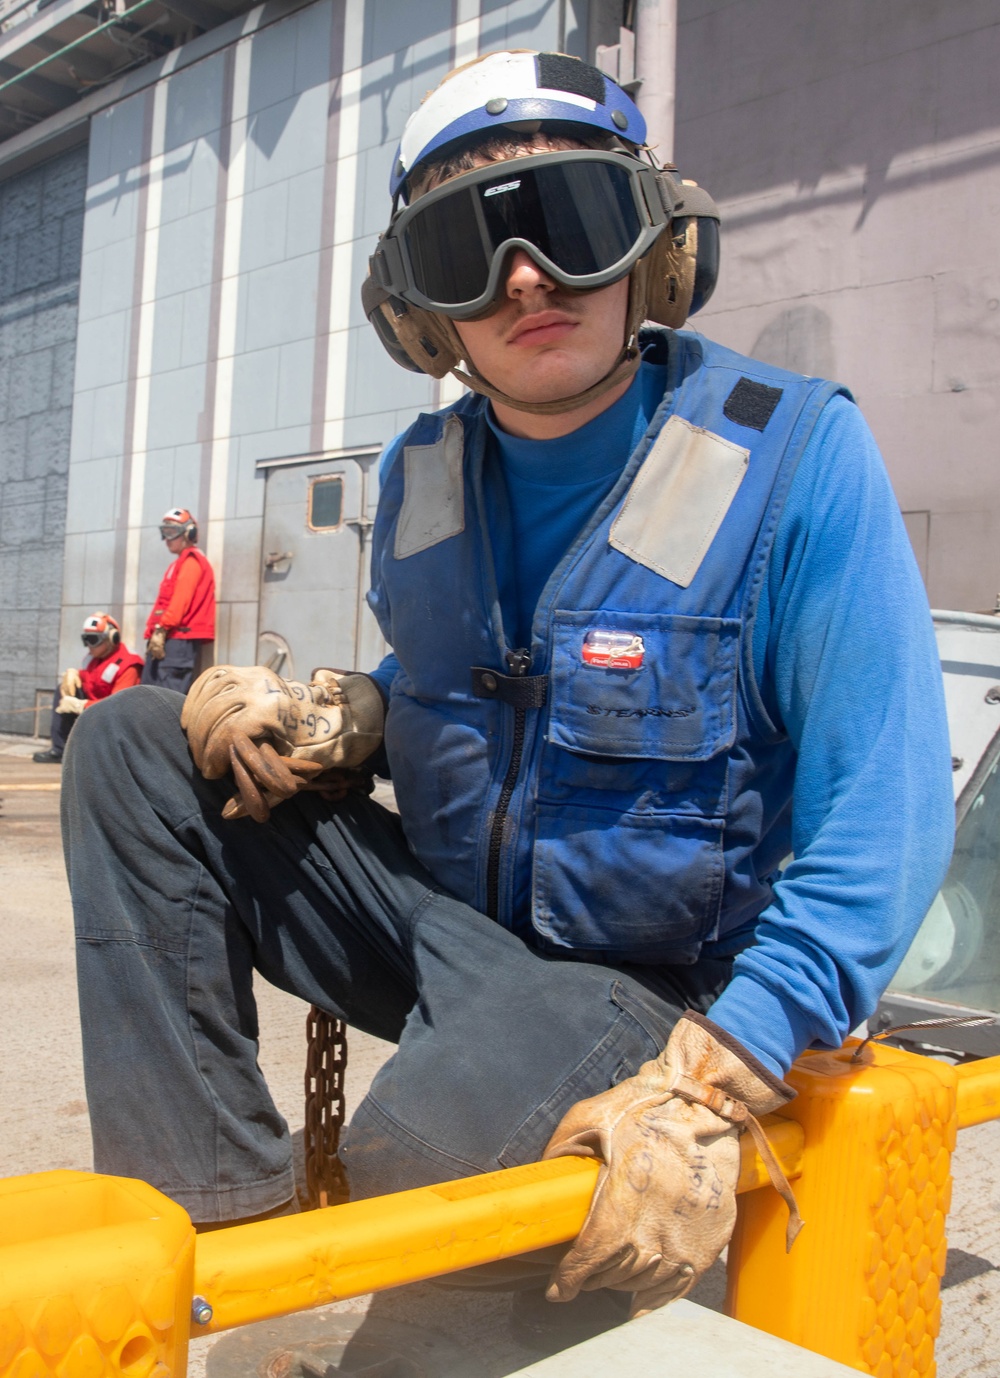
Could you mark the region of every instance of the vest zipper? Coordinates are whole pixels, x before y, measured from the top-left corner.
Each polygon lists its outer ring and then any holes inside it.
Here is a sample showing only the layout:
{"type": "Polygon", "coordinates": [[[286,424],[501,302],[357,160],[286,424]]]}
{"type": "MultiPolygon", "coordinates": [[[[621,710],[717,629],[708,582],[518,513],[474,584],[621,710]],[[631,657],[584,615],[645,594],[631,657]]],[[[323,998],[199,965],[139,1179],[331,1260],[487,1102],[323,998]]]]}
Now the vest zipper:
{"type": "MultiPolygon", "coordinates": [[[[523,755],[526,721],[526,709],[519,705],[515,710],[513,737],[510,756],[494,815],[490,836],[487,870],[487,916],[498,920],[499,902],[499,878],[504,826],[520,770],[523,755]]],[[[516,677],[527,677],[531,664],[531,654],[526,648],[506,652],[505,657],[509,674],[516,677]]]]}

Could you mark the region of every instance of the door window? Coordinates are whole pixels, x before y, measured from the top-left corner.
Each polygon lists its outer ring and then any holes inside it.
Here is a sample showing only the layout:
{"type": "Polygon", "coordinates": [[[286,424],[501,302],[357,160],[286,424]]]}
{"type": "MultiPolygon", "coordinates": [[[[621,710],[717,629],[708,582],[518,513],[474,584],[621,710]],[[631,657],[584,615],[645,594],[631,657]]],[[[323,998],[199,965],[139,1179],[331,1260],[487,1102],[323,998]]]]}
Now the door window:
{"type": "Polygon", "coordinates": [[[309,480],[307,524],[310,531],[330,531],[340,527],[343,513],[343,481],[341,476],[320,476],[309,480]]]}

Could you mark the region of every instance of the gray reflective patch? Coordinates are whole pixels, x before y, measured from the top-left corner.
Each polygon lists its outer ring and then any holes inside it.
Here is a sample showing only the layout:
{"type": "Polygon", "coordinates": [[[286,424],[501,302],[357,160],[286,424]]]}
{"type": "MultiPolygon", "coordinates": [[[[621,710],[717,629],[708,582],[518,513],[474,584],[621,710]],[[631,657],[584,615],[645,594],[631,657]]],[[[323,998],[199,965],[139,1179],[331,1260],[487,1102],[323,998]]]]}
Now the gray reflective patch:
{"type": "Polygon", "coordinates": [[[449,416],[439,441],[432,445],[404,447],[404,498],[396,528],[394,554],[397,559],[404,559],[462,532],[464,528],[464,491],[463,468],[464,433],[461,421],[456,416],[449,416]]]}
{"type": "Polygon", "coordinates": [[[610,531],[609,545],[683,588],[689,586],[712,542],[746,473],[750,451],[675,416],[669,419],[642,464],[630,488],[624,504],[610,531]]]}

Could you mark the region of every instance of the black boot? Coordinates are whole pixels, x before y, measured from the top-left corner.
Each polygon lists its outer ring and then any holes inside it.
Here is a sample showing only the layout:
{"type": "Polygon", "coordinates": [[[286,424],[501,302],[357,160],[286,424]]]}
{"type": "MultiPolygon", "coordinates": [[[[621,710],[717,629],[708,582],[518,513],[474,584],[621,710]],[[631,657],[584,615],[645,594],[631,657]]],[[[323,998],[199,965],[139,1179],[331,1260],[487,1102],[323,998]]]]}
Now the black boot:
{"type": "Polygon", "coordinates": [[[46,750],[35,752],[32,757],[33,761],[38,763],[55,764],[61,764],[62,760],[62,754],[54,752],[51,747],[46,750]]]}

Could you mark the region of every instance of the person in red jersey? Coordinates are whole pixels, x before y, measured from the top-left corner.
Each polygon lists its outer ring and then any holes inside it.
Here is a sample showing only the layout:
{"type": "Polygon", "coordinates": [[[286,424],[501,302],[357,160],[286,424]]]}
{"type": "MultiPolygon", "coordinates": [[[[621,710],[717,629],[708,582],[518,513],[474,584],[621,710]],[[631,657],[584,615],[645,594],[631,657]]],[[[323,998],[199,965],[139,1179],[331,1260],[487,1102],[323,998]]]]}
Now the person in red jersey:
{"type": "Polygon", "coordinates": [[[144,634],[147,644],[146,660],[142,674],[142,683],[172,689],[185,695],[193,680],[201,646],[215,639],[215,583],[211,565],[197,545],[197,523],[190,510],[176,507],[165,514],[160,525],[160,535],[174,559],[163,577],[154,607],[147,621],[144,634]]]}
{"type": "Polygon", "coordinates": [[[89,654],[81,668],[71,667],[64,672],[55,691],[52,716],[49,748],[34,754],[33,761],[41,763],[61,763],[69,734],[80,713],[93,704],[122,690],[139,684],[143,662],[141,657],[133,653],[122,643],[119,624],[108,613],[95,612],[84,620],[81,639],[89,654]]]}

